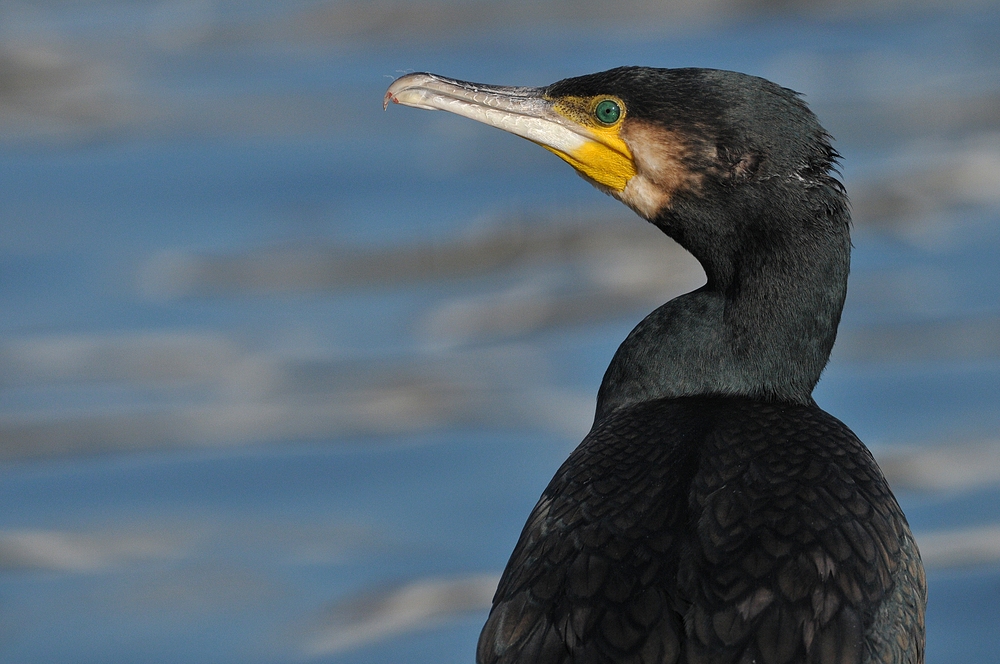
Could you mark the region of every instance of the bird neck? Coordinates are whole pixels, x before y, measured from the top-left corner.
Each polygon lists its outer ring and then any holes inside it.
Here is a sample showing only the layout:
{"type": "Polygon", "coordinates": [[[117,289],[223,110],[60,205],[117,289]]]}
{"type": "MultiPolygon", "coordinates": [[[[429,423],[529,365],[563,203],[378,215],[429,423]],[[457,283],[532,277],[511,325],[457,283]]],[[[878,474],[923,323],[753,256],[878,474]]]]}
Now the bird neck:
{"type": "Polygon", "coordinates": [[[701,261],[709,280],[703,288],[669,301],[645,318],[619,347],[605,375],[598,395],[597,420],[624,406],[661,398],[705,395],[734,396],[812,404],[811,394],[830,356],[846,294],[850,247],[847,213],[835,225],[804,222],[786,236],[767,235],[758,241],[746,236],[733,243],[734,251],[720,254],[719,243],[702,246],[674,236],[701,261]]]}

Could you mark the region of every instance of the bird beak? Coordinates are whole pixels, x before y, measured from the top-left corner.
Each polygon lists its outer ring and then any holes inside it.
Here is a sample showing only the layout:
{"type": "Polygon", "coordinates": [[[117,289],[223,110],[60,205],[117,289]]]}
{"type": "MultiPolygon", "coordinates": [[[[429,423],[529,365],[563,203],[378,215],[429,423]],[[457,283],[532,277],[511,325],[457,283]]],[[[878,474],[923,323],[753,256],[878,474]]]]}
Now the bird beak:
{"type": "Polygon", "coordinates": [[[583,176],[597,186],[613,193],[622,192],[629,179],[636,173],[631,153],[621,139],[606,136],[560,113],[556,102],[545,97],[545,88],[494,86],[455,80],[427,73],[412,73],[399,78],[388,88],[384,98],[384,109],[390,102],[428,110],[445,110],[496,127],[539,144],[568,162],[583,176]]]}

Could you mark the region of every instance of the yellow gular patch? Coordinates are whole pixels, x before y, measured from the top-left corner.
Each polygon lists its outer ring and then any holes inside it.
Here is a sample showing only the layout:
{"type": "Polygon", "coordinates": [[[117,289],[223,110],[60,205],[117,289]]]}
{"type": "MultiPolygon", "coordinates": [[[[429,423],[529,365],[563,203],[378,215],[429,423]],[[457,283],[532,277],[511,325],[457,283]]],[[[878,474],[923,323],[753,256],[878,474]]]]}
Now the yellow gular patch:
{"type": "Polygon", "coordinates": [[[631,151],[619,133],[627,113],[625,104],[617,98],[606,96],[588,98],[570,97],[551,99],[554,111],[585,129],[586,139],[582,146],[569,152],[543,146],[563,159],[587,179],[616,193],[621,193],[637,171],[631,151]],[[598,121],[595,112],[597,105],[604,100],[611,100],[617,103],[621,111],[617,121],[609,125],[598,121]]]}

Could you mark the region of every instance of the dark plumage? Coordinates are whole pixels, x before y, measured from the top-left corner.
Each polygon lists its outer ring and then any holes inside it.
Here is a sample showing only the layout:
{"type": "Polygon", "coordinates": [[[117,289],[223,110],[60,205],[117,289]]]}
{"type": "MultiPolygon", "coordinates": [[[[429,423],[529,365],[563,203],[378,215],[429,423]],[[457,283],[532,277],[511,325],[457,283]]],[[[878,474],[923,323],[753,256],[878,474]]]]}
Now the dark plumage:
{"type": "Polygon", "coordinates": [[[498,588],[492,612],[479,641],[478,662],[806,662],[922,662],[924,596],[922,566],[906,522],[868,450],[843,424],[813,405],[769,402],[738,397],[692,397],[654,399],[617,411],[602,419],[557,473],[530,516],[498,588]]]}
{"type": "Polygon", "coordinates": [[[554,83],[546,88],[490,88],[427,75],[409,75],[392,86],[386,99],[428,108],[446,108],[479,119],[476,109],[455,110],[456,99],[509,111],[513,124],[485,120],[541,143],[574,165],[587,179],[630,206],[699,258],[709,280],[703,288],[668,302],[643,320],[618,349],[600,387],[594,428],[556,474],[530,516],[498,588],[478,649],[479,664],[591,662],[780,664],[923,663],[926,588],[919,555],[904,516],[869,451],[846,426],[819,408],[811,396],[834,342],[847,287],[850,249],[848,199],[832,171],[837,157],[827,135],[797,94],[760,78],[715,70],[622,68],[554,83]],[[517,124],[524,115],[546,119],[539,130],[517,124]],[[596,121],[587,112],[610,100],[619,107],[620,117],[606,103],[596,121]],[[589,137],[583,149],[561,127],[589,137]]]}

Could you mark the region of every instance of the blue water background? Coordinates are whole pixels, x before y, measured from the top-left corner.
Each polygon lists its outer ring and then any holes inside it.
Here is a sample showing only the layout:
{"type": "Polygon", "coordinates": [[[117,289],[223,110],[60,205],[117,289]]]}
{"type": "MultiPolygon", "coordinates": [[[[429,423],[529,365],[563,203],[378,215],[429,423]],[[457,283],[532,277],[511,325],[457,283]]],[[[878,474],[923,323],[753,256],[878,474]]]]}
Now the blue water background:
{"type": "MultiPolygon", "coordinates": [[[[0,436],[7,440],[0,473],[0,662],[470,662],[486,611],[459,611],[328,651],[309,649],[342,601],[417,581],[499,573],[538,494],[588,426],[593,397],[616,345],[650,308],[639,306],[584,324],[554,322],[516,334],[472,335],[442,349],[425,322],[441,308],[497,293],[562,293],[580,268],[542,261],[450,278],[367,279],[284,288],[185,282],[184,261],[331,247],[348,255],[441,245],[501,229],[507,220],[608,217],[610,224],[640,224],[537,146],[455,117],[381,105],[384,89],[400,73],[423,70],[490,83],[534,85],[622,64],[717,67],[763,75],[802,92],[836,139],[848,188],[874,200],[887,189],[905,199],[901,211],[857,216],[852,284],[841,335],[974,321],[990,334],[1000,313],[1000,200],[989,165],[1000,163],[1000,4],[758,6],[643,16],[641,7],[621,20],[549,16],[506,23],[486,10],[481,23],[458,2],[453,24],[409,29],[421,3],[373,4],[368,22],[346,3],[139,2],[24,3],[1,8],[0,82],[8,71],[7,101],[0,100],[0,436]],[[987,164],[978,185],[947,180],[952,163],[987,164]],[[351,404],[385,398],[391,426],[376,414],[359,423],[351,404]],[[313,403],[318,424],[300,427],[292,405],[313,403]],[[421,411],[420,397],[442,386],[443,411],[421,411]],[[134,357],[176,342],[181,350],[144,363],[134,357]],[[204,359],[184,364],[185,343],[204,359]],[[344,410],[322,415],[327,401],[344,410]]],[[[996,440],[1000,421],[1000,351],[987,340],[971,352],[933,344],[881,361],[836,355],[816,392],[817,402],[850,425],[878,455],[996,440]]],[[[931,566],[927,662],[1000,662],[1000,553],[986,553],[970,563],[931,566]]],[[[992,527],[1000,521],[1000,478],[939,490],[902,489],[898,497],[918,535],[992,527]]]]}

